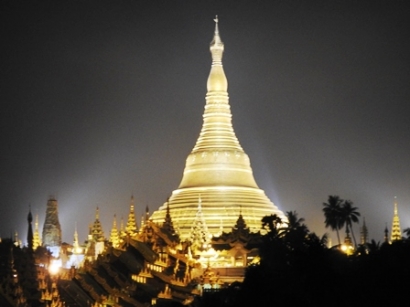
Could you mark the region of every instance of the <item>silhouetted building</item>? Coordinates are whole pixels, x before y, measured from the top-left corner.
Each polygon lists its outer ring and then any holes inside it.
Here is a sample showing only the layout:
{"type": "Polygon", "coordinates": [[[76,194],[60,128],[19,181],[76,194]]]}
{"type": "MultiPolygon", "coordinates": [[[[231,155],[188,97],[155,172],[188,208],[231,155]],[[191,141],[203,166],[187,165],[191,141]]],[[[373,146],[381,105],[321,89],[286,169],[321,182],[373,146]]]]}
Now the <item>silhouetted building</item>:
{"type": "Polygon", "coordinates": [[[360,243],[363,245],[367,243],[368,243],[368,229],[366,225],[365,219],[363,216],[363,222],[360,233],[361,235],[361,239],[360,243]]]}

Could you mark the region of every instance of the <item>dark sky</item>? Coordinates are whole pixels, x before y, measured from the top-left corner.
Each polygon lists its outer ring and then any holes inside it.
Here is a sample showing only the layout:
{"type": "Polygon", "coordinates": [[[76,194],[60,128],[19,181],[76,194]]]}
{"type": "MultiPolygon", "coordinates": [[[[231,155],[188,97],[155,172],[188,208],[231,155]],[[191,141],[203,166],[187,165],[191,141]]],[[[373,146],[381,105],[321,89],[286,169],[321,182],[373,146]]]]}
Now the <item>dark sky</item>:
{"type": "Polygon", "coordinates": [[[126,0],[69,1],[0,1],[0,102],[1,108],[0,235],[4,237],[17,230],[25,240],[27,230],[26,219],[30,203],[33,213],[38,213],[42,229],[48,195],[57,195],[64,240],[71,243],[76,221],[81,241],[86,238],[88,224],[94,220],[95,208],[99,205],[105,233],[109,234],[114,213],[127,217],[131,193],[135,197],[138,217],[148,204],[151,212],[159,207],[179,184],[187,156],[193,147],[200,131],[210,64],[209,44],[212,39],[215,13],[219,15],[221,37],[225,44],[224,67],[228,80],[234,128],[241,144],[250,158],[256,180],[272,201],[283,211],[296,210],[311,229],[321,235],[325,232],[322,205],[330,194],[352,200],[368,224],[371,238],[382,240],[386,222],[390,227],[393,211],[393,198],[397,195],[402,228],[410,227],[410,42],[410,6],[404,1],[133,1],[126,0]]]}

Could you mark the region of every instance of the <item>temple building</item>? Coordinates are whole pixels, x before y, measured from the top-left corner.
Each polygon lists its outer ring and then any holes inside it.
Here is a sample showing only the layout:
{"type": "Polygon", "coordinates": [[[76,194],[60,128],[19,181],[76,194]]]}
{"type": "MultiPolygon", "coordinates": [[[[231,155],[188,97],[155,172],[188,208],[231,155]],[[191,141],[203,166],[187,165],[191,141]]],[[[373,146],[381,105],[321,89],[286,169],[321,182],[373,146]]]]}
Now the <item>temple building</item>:
{"type": "Polygon", "coordinates": [[[135,207],[134,202],[134,198],[135,197],[131,196],[130,209],[127,222],[125,229],[126,233],[132,237],[132,236],[136,235],[138,231],[138,226],[137,228],[135,213],[134,209],[135,207]]]}
{"type": "Polygon", "coordinates": [[[96,211],[94,223],[90,226],[87,243],[86,250],[86,256],[85,254],[87,260],[91,261],[95,260],[98,256],[100,254],[103,252],[105,245],[104,240],[105,242],[104,232],[99,217],[99,209],[97,206],[96,211]]]}
{"type": "Polygon", "coordinates": [[[120,235],[117,226],[117,222],[116,215],[114,215],[112,228],[111,229],[109,241],[113,246],[114,247],[118,247],[118,246],[120,242],[120,235]]]}
{"type": "Polygon", "coordinates": [[[35,220],[35,224],[33,238],[33,248],[34,250],[37,249],[38,246],[41,246],[41,240],[39,231],[38,214],[36,214],[35,220]]]}
{"type": "Polygon", "coordinates": [[[28,248],[32,250],[33,250],[33,244],[34,238],[32,224],[33,219],[31,211],[31,207],[29,210],[28,218],[27,216],[28,226],[28,231],[27,236],[28,248]]]}
{"type": "Polygon", "coordinates": [[[392,242],[403,239],[402,238],[402,235],[400,225],[400,221],[398,213],[397,197],[395,197],[394,200],[394,212],[392,224],[391,239],[392,242]]]}
{"type": "Polygon", "coordinates": [[[212,236],[220,233],[221,224],[229,229],[234,226],[240,211],[244,217],[250,230],[255,232],[261,230],[261,220],[264,216],[274,214],[285,220],[284,214],[269,200],[264,191],[259,188],[254,178],[249,158],[241,146],[234,132],[228,94],[228,83],[223,69],[222,60],[224,45],[220,37],[218,26],[218,19],[215,19],[216,25],[213,39],[210,45],[212,64],[207,83],[206,103],[203,118],[203,125],[198,139],[192,151],[188,156],[182,178],[178,189],[174,190],[168,201],[161,206],[150,218],[156,223],[162,223],[164,219],[169,205],[174,224],[177,228],[181,239],[188,239],[198,211],[198,203],[201,202],[201,210],[209,232],[212,236]]]}
{"type": "Polygon", "coordinates": [[[360,232],[360,244],[363,245],[368,243],[368,229],[366,225],[365,219],[363,216],[363,223],[360,232]]]}
{"type": "MultiPolygon", "coordinates": [[[[22,277],[22,282],[35,277],[36,296],[21,295],[20,285],[7,280],[10,287],[1,297],[11,301],[18,301],[22,304],[13,306],[25,307],[26,300],[31,300],[41,306],[61,307],[66,306],[148,306],[197,305],[194,301],[206,291],[218,289],[243,280],[247,266],[258,261],[258,248],[261,243],[261,221],[264,216],[276,214],[283,220],[287,219],[268,198],[255,182],[248,157],[240,145],[233,129],[227,90],[227,82],[222,65],[223,44],[219,35],[217,18],[214,37],[211,43],[212,65],[208,81],[203,127],[194,149],[188,157],[181,183],[162,207],[151,216],[148,207],[142,216],[139,228],[136,222],[134,197],[131,197],[129,213],[125,224],[121,217],[119,230],[115,215],[109,237],[105,237],[100,217],[100,209],[96,207],[95,220],[90,225],[87,241],[81,246],[75,226],[73,244],[62,243],[57,204],[55,197],[49,197],[43,231],[43,246],[38,246],[41,241],[38,231],[38,219],[33,232],[32,224],[33,218],[30,210],[27,220],[29,227],[27,239],[30,253],[39,265],[22,277]],[[45,247],[53,253],[51,258],[45,247]]],[[[13,269],[12,262],[9,271],[13,269]]]]}
{"type": "Polygon", "coordinates": [[[56,199],[52,196],[50,196],[47,205],[45,221],[43,226],[43,230],[42,235],[43,246],[50,250],[53,254],[53,256],[58,257],[59,251],[62,241],[62,235],[61,228],[58,216],[58,203],[56,199]]]}

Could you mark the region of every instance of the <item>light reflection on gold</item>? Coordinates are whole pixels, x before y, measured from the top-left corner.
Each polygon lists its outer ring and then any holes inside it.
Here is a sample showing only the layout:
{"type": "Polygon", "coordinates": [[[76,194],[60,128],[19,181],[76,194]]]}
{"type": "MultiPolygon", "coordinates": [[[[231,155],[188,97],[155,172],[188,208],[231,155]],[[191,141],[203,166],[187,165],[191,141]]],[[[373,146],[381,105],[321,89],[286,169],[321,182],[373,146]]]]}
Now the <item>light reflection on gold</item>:
{"type": "MultiPolygon", "coordinates": [[[[235,223],[241,210],[250,231],[259,231],[261,227],[261,220],[263,216],[274,214],[285,220],[283,213],[270,201],[264,192],[256,184],[250,164],[249,158],[242,148],[233,129],[228,93],[228,83],[223,69],[222,60],[224,46],[219,35],[218,23],[216,23],[214,37],[210,46],[212,57],[212,64],[207,83],[206,103],[203,118],[203,125],[198,139],[192,151],[187,158],[182,180],[177,190],[173,191],[168,201],[173,222],[179,232],[182,239],[187,239],[197,212],[199,196],[201,198],[203,215],[210,233],[214,235],[220,232],[221,223],[230,229],[235,223]]],[[[166,202],[151,217],[155,223],[163,223],[166,212],[166,202]]]]}

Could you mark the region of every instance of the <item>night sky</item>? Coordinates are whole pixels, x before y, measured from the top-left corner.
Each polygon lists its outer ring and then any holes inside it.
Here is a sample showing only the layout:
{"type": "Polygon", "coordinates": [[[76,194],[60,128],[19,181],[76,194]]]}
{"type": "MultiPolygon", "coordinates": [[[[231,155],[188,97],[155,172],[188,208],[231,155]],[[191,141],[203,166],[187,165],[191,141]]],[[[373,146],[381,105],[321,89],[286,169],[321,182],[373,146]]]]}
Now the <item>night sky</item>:
{"type": "Polygon", "coordinates": [[[225,45],[224,68],[228,79],[234,129],[243,148],[249,156],[257,183],[282,211],[296,210],[312,231],[322,235],[325,231],[322,205],[330,194],[351,200],[366,219],[371,238],[381,242],[386,224],[390,227],[393,213],[393,199],[397,196],[402,228],[410,227],[410,33],[410,5],[405,1],[129,1],[122,0],[74,1],[4,1],[0,1],[0,115],[1,133],[0,188],[0,236],[9,237],[16,229],[25,243],[27,230],[26,218],[30,204],[33,214],[38,214],[42,231],[48,195],[57,196],[64,241],[71,243],[76,221],[81,241],[86,238],[89,223],[94,221],[95,209],[98,205],[105,233],[109,235],[114,213],[127,218],[131,194],[135,197],[138,222],[146,206],[155,211],[179,185],[187,156],[193,148],[201,128],[207,81],[211,63],[209,45],[213,35],[215,14],[219,15],[221,37],[225,45]]]}

